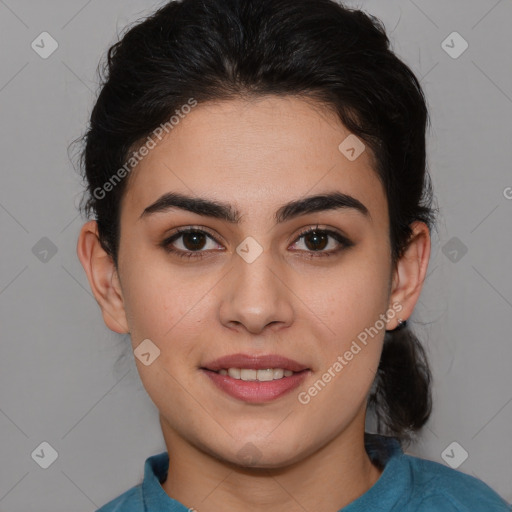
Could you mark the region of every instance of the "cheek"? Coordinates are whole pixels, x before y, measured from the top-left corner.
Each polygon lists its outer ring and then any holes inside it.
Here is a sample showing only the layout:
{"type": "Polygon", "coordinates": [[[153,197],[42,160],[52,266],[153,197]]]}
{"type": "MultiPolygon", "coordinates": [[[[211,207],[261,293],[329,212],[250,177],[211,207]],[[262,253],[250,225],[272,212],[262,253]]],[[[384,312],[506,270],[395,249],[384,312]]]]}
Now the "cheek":
{"type": "Polygon", "coordinates": [[[203,323],[207,301],[203,296],[212,285],[205,287],[199,279],[183,276],[184,273],[161,262],[132,258],[131,269],[125,274],[126,292],[125,307],[129,321],[132,345],[134,350],[144,339],[150,339],[160,350],[159,356],[152,365],[146,366],[136,360],[140,377],[146,390],[160,410],[165,410],[167,400],[170,396],[178,409],[185,411],[187,407],[186,400],[181,398],[183,394],[183,387],[188,389],[193,383],[195,364],[199,356],[201,334],[204,330],[203,323]]]}
{"type": "Polygon", "coordinates": [[[385,252],[374,249],[355,254],[336,270],[325,282],[324,293],[315,291],[315,304],[311,309],[322,314],[329,329],[327,337],[319,347],[323,364],[322,372],[328,372],[337,376],[331,380],[340,384],[332,386],[332,393],[343,395],[343,399],[347,400],[349,396],[359,399],[362,391],[371,384],[379,362],[385,328],[385,324],[379,316],[388,310],[388,289],[389,270],[385,252]]]}
{"type": "Polygon", "coordinates": [[[388,307],[388,290],[389,270],[385,253],[379,257],[370,253],[361,253],[353,257],[330,274],[324,287],[324,294],[317,292],[316,301],[319,307],[323,309],[326,316],[329,320],[329,324],[335,332],[354,335],[353,329],[362,329],[374,323],[380,314],[385,312],[388,307]]]}
{"type": "Polygon", "coordinates": [[[178,333],[183,337],[184,331],[193,326],[197,326],[204,307],[201,300],[205,290],[211,288],[207,283],[200,280],[179,268],[166,263],[165,258],[139,254],[130,254],[127,259],[130,263],[126,266],[123,283],[125,292],[125,305],[133,338],[134,332],[140,338],[152,338],[163,344],[178,333]]]}

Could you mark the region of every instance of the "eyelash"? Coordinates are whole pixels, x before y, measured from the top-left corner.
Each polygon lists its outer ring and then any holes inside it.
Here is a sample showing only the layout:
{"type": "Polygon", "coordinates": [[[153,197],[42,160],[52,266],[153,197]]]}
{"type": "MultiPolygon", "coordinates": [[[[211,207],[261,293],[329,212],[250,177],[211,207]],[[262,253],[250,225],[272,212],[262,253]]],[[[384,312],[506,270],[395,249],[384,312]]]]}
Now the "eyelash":
{"type": "MultiPolygon", "coordinates": [[[[343,247],[329,251],[297,251],[300,252],[305,252],[309,254],[308,258],[324,257],[328,257],[336,255],[343,250],[349,248],[355,244],[344,236],[337,232],[329,229],[321,229],[317,228],[307,228],[299,234],[294,242],[294,244],[302,238],[311,233],[315,233],[330,236],[336,240],[343,247]]],[[[218,243],[212,235],[203,229],[190,227],[188,228],[178,228],[174,234],[164,240],[160,245],[164,248],[166,252],[174,254],[179,257],[188,259],[195,258],[202,259],[204,251],[185,251],[173,249],[170,245],[184,234],[191,233],[197,233],[204,234],[208,236],[218,243]]]]}

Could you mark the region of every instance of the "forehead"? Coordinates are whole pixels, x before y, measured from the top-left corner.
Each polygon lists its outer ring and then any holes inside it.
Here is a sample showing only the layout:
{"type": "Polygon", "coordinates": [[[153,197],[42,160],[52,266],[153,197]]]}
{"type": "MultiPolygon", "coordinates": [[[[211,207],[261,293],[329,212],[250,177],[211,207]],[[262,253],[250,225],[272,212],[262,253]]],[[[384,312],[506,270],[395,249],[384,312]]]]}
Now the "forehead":
{"type": "Polygon", "coordinates": [[[367,206],[373,217],[382,216],[386,208],[386,197],[374,168],[373,152],[343,126],[335,114],[322,105],[302,98],[269,96],[251,99],[240,99],[196,105],[187,115],[182,115],[169,133],[150,150],[131,172],[123,203],[123,215],[137,216],[163,193],[172,191],[230,202],[244,214],[252,204],[271,210],[288,200],[311,194],[334,190],[353,195],[367,206]]]}

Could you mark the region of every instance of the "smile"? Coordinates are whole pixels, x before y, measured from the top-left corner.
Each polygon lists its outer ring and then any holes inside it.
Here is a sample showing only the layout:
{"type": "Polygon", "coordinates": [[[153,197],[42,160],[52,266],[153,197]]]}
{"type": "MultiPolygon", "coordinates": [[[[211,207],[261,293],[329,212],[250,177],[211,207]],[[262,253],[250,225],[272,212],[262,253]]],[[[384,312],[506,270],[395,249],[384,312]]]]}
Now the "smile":
{"type": "Polygon", "coordinates": [[[221,369],[215,372],[201,367],[201,370],[209,379],[214,385],[216,389],[238,400],[250,403],[263,403],[275,400],[289,393],[302,384],[311,371],[307,369],[297,372],[280,368],[270,369],[241,369],[237,368],[221,369]]]}

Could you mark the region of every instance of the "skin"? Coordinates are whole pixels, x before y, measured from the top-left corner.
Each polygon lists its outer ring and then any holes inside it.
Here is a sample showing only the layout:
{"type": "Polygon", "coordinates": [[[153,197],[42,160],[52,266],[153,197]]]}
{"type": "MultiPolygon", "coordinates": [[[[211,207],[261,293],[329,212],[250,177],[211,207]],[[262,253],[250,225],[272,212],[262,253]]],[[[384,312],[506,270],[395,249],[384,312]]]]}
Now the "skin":
{"type": "MultiPolygon", "coordinates": [[[[134,350],[147,337],[160,348],[160,355],[149,367],[135,359],[143,385],[158,408],[163,435],[170,458],[169,478],[161,485],[169,496],[201,512],[226,511],[337,511],[370,489],[382,472],[372,464],[364,448],[364,429],[367,398],[380,358],[385,329],[392,329],[411,314],[422,289],[430,254],[429,230],[424,223],[414,222],[411,243],[395,268],[391,265],[387,201],[368,148],[354,161],[348,160],[337,148],[349,133],[331,111],[300,98],[268,96],[256,99],[243,99],[198,105],[132,170],[121,208],[121,233],[118,270],[98,242],[96,222],[87,222],[81,230],[76,250],[108,327],[117,333],[130,333],[134,350]],[[311,371],[302,387],[269,403],[248,404],[219,391],[198,368],[211,359],[238,352],[258,354],[278,353],[307,365],[311,371]],[[144,209],[166,192],[172,191],[225,202],[239,210],[242,217],[239,225],[177,209],[139,218],[144,209]],[[369,209],[371,220],[349,208],[307,214],[277,225],[273,213],[284,203],[310,195],[335,191],[351,194],[369,209]],[[395,302],[403,308],[308,404],[301,404],[296,396],[317,381],[365,328],[372,326],[395,302]],[[178,227],[206,228],[215,239],[204,238],[202,259],[181,259],[158,245],[178,227]],[[318,226],[345,234],[355,245],[346,249],[331,237],[318,251],[343,250],[330,256],[307,258],[316,251],[311,237],[297,238],[302,230],[318,226]],[[265,249],[253,263],[247,263],[235,250],[250,235],[265,249]],[[259,457],[255,466],[244,464],[239,451],[255,445],[259,457]]],[[[195,247],[181,237],[172,246],[190,252],[195,247]]]]}

